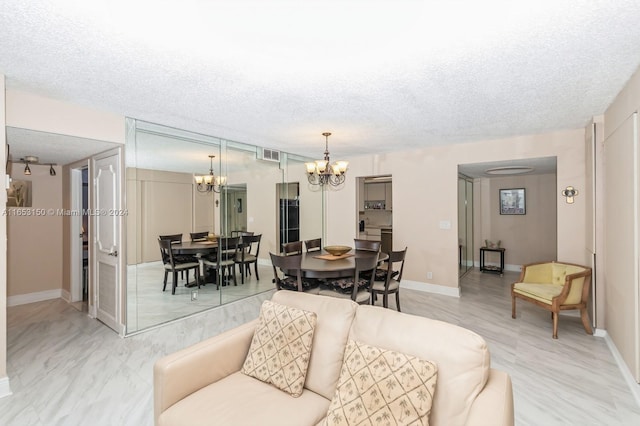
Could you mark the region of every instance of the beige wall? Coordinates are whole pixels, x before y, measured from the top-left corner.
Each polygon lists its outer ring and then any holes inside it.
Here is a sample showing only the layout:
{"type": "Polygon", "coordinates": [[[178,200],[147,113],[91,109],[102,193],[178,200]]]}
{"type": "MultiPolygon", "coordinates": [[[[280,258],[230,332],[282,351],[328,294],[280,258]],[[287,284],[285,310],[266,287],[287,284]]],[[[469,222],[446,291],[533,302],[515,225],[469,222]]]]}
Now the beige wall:
{"type": "MultiPolygon", "coordinates": [[[[479,261],[479,247],[484,245],[485,238],[495,243],[500,239],[502,247],[506,248],[505,255],[505,264],[510,265],[520,265],[537,262],[557,259],[557,235],[556,214],[557,208],[556,185],[556,174],[544,174],[542,175],[526,175],[480,179],[479,185],[474,186],[478,192],[474,193],[474,216],[478,216],[480,228],[476,233],[478,237],[474,242],[474,258],[479,261]],[[526,215],[500,215],[499,210],[499,189],[525,188],[526,215]]],[[[486,260],[497,262],[497,257],[491,257],[488,252],[486,260]]]]}
{"type": "Polygon", "coordinates": [[[210,231],[213,219],[213,203],[210,194],[202,194],[194,191],[192,174],[140,169],[127,169],[127,205],[129,209],[128,222],[128,263],[132,264],[156,261],[161,260],[157,239],[159,235],[182,234],[183,241],[190,241],[189,233],[195,230],[210,231]],[[140,212],[139,218],[135,213],[140,212]]]}
{"type": "Polygon", "coordinates": [[[56,212],[63,208],[62,199],[62,175],[60,167],[56,167],[58,174],[50,177],[48,165],[31,165],[32,176],[24,176],[24,164],[14,163],[12,169],[12,179],[30,181],[32,186],[32,208],[9,208],[7,220],[8,242],[7,254],[8,266],[8,286],[7,293],[8,297],[26,294],[62,289],[62,216],[56,212]],[[16,215],[20,212],[31,212],[31,215],[16,215]],[[42,215],[35,215],[38,211],[42,215]]]}
{"type": "MultiPolygon", "coordinates": [[[[7,341],[7,317],[6,313],[7,291],[7,258],[6,247],[7,225],[6,216],[0,219],[0,397],[10,392],[6,369],[7,341]]],[[[4,75],[0,73],[0,130],[0,146],[2,146],[0,157],[0,163],[3,171],[2,175],[3,179],[6,174],[6,157],[5,148],[6,144],[5,119],[5,82],[4,75]]],[[[7,195],[5,190],[0,190],[0,205],[6,206],[7,195]]]]}
{"type": "Polygon", "coordinates": [[[457,173],[459,164],[553,156],[557,157],[557,179],[555,191],[557,206],[557,257],[569,262],[581,263],[584,259],[585,243],[585,209],[584,198],[577,197],[574,205],[565,204],[560,193],[562,188],[571,185],[577,188],[584,188],[585,155],[584,150],[584,128],[537,135],[533,135],[447,146],[438,146],[412,151],[355,157],[350,159],[347,185],[341,191],[329,192],[327,203],[328,243],[352,245],[357,231],[356,177],[391,173],[393,177],[393,231],[394,247],[408,246],[407,258],[403,280],[412,281],[418,285],[428,283],[454,288],[458,287],[457,173]],[[441,222],[450,222],[450,229],[441,229],[441,222]],[[433,280],[426,280],[427,272],[433,272],[433,280]]]}
{"type": "Polygon", "coordinates": [[[638,121],[637,112],[640,107],[640,72],[638,70],[604,115],[605,128],[604,151],[605,165],[604,176],[599,177],[604,180],[604,224],[605,228],[604,249],[605,322],[608,333],[636,380],[640,382],[640,325],[638,321],[640,298],[640,286],[638,276],[638,245],[639,231],[638,206],[640,199],[638,176],[640,169],[640,161],[638,157],[638,121]]]}
{"type": "Polygon", "coordinates": [[[6,125],[21,128],[107,141],[125,144],[125,122],[123,116],[96,110],[48,98],[17,90],[6,90],[6,125]]]}

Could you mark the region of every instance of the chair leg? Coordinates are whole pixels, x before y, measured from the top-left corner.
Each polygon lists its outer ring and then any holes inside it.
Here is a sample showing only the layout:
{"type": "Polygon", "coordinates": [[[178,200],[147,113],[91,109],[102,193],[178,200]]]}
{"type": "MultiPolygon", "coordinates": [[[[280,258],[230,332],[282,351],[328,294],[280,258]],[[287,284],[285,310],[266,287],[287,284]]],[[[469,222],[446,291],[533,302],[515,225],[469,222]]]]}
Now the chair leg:
{"type": "Polygon", "coordinates": [[[235,266],[236,265],[232,266],[232,274],[233,278],[234,286],[237,286],[236,271],[235,266]]]}
{"type": "Polygon", "coordinates": [[[397,311],[400,312],[401,312],[400,305],[399,291],[396,291],[396,301],[397,311]]]}
{"type": "Polygon", "coordinates": [[[386,292],[383,296],[383,306],[384,308],[388,308],[388,295],[386,292]]]}
{"type": "Polygon", "coordinates": [[[515,296],[512,295],[512,318],[515,319],[516,317],[516,300],[515,296]]]}
{"type": "Polygon", "coordinates": [[[189,271],[188,268],[185,272],[186,274],[186,278],[185,287],[189,282],[189,271]]]}
{"type": "MultiPolygon", "coordinates": [[[[245,278],[245,264],[240,264],[241,278],[241,283],[244,284],[245,278]]],[[[235,266],[234,268],[234,275],[235,273],[235,266]]]]}
{"type": "Polygon", "coordinates": [[[555,339],[559,338],[557,337],[558,325],[558,313],[554,312],[552,312],[553,324],[553,338],[555,339]]]}
{"type": "Polygon", "coordinates": [[[177,271],[173,271],[172,291],[172,295],[175,295],[175,291],[177,286],[178,275],[177,271]]]}
{"type": "Polygon", "coordinates": [[[164,273],[163,288],[163,293],[166,289],[166,287],[168,275],[168,270],[165,269],[164,273]]]}
{"type": "Polygon", "coordinates": [[[580,309],[581,318],[583,326],[584,327],[587,334],[592,335],[593,333],[591,326],[589,322],[589,318],[588,317],[586,308],[581,308],[583,309],[580,309]]]}
{"type": "MultiPolygon", "coordinates": [[[[258,267],[257,260],[254,264],[255,273],[256,277],[256,280],[259,281],[258,267]]],[[[247,265],[247,268],[250,272],[250,265],[247,265]]]]}

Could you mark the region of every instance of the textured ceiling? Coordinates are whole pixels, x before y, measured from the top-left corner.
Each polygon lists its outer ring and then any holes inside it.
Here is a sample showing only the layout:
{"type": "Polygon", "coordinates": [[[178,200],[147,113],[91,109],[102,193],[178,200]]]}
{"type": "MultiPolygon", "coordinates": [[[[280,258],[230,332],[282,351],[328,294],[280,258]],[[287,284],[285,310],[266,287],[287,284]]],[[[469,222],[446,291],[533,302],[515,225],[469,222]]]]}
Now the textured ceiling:
{"type": "Polygon", "coordinates": [[[248,143],[319,157],[324,149],[323,131],[334,132],[329,140],[332,159],[364,152],[378,152],[583,127],[593,115],[601,115],[640,64],[640,0],[619,0],[353,1],[228,1],[74,0],[43,1],[3,0],[0,4],[0,73],[5,74],[8,88],[18,89],[145,120],[248,143]]]}

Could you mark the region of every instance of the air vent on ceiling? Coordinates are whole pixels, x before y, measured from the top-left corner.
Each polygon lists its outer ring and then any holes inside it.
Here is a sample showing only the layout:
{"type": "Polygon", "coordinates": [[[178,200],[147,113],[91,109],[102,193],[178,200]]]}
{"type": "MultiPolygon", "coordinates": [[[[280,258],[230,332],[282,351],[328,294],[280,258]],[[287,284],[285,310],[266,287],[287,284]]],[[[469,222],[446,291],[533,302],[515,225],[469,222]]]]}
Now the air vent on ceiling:
{"type": "Polygon", "coordinates": [[[279,162],[280,160],[280,151],[275,150],[266,148],[262,148],[262,154],[261,159],[268,161],[279,162]]]}

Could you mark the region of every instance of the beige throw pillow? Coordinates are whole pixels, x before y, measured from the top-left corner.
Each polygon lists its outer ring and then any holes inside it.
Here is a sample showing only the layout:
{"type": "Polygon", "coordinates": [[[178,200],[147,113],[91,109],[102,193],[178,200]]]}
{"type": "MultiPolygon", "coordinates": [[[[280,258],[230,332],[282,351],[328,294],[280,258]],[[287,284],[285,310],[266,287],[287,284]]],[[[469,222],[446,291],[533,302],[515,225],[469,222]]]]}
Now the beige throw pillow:
{"type": "Polygon", "coordinates": [[[435,390],[437,375],[437,368],[435,364],[412,356],[393,351],[382,349],[355,341],[349,340],[345,351],[345,355],[336,391],[330,405],[326,420],[326,425],[427,425],[435,390]]]}
{"type": "Polygon", "coordinates": [[[267,383],[271,384],[295,397],[301,396],[303,389],[310,357],[311,346],[317,317],[315,313],[275,303],[267,300],[263,302],[258,323],[251,344],[249,351],[241,371],[245,374],[267,383]]]}

